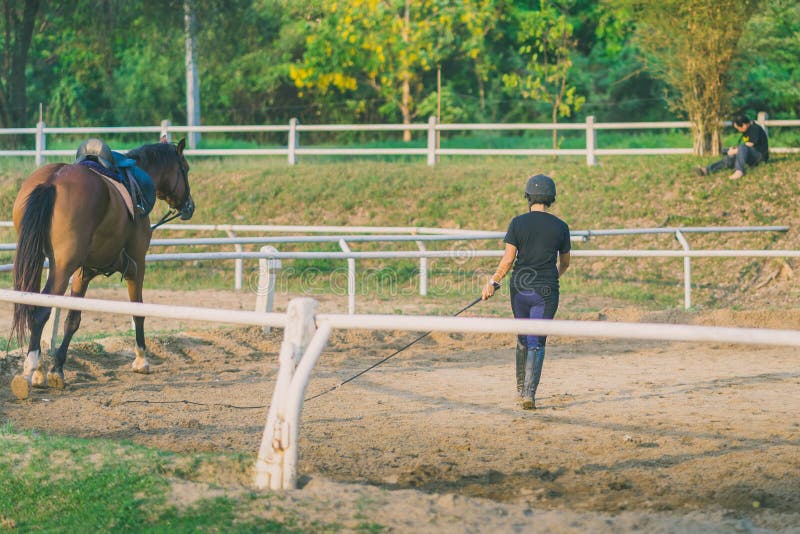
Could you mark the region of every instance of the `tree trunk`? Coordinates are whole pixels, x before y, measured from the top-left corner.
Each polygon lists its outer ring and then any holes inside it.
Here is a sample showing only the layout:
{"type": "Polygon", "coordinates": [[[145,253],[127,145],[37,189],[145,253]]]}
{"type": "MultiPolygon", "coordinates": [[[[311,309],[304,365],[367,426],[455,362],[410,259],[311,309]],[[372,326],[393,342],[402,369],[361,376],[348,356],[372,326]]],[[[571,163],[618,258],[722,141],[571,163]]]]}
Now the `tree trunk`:
{"type": "MultiPolygon", "coordinates": [[[[196,33],[194,7],[193,0],[184,0],[185,44],[186,89],[187,109],[187,126],[200,126],[200,96],[198,72],[196,58],[196,52],[195,35],[196,33]]],[[[191,132],[188,137],[189,144],[189,148],[196,149],[200,138],[199,132],[191,132]]]]}
{"type": "Polygon", "coordinates": [[[0,118],[3,127],[19,127],[30,126],[28,122],[27,95],[26,97],[27,79],[26,73],[28,54],[32,39],[34,25],[40,4],[40,0],[25,0],[20,19],[19,7],[6,5],[4,12],[5,35],[2,43],[8,63],[4,65],[3,82],[0,86],[5,86],[6,91],[0,100],[0,118]]]}
{"type": "Polygon", "coordinates": [[[721,143],[720,128],[719,124],[721,119],[718,114],[710,112],[689,117],[692,124],[693,144],[693,151],[694,155],[701,156],[712,155],[716,156],[720,154],[721,143]]]}
{"type": "MultiPolygon", "coordinates": [[[[404,125],[411,125],[410,92],[410,82],[407,75],[405,76],[402,85],[402,97],[401,106],[402,120],[404,125]]],[[[411,141],[411,130],[403,130],[403,141],[407,142],[411,141]]]]}
{"type": "MultiPolygon", "coordinates": [[[[411,100],[410,91],[410,72],[409,67],[406,63],[403,67],[402,79],[403,77],[402,86],[401,109],[403,124],[410,125],[411,121],[411,113],[410,104],[411,100]]],[[[405,0],[404,9],[404,19],[402,35],[402,39],[407,49],[410,38],[410,0],[405,0]]],[[[407,142],[411,141],[411,130],[403,130],[403,141],[407,142]]]]}
{"type": "Polygon", "coordinates": [[[475,72],[479,95],[479,102],[481,113],[485,112],[485,85],[481,74],[476,62],[475,68],[475,72]]]}

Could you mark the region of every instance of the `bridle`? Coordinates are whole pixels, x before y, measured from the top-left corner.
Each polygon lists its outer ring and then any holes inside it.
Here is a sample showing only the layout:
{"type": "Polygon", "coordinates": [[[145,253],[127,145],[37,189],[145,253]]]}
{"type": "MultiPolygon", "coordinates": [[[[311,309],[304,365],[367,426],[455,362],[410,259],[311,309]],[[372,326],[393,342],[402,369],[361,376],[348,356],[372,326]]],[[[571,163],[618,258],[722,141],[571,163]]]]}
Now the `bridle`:
{"type": "MultiPolygon", "coordinates": [[[[182,164],[180,154],[178,157],[178,175],[183,183],[185,188],[184,202],[180,209],[176,209],[170,208],[159,221],[151,226],[151,231],[162,225],[179,217],[187,220],[191,215],[190,207],[192,207],[189,180],[188,179],[188,171],[182,164]]],[[[174,196],[179,180],[177,179],[173,182],[173,186],[165,196],[166,197],[174,196]]]]}

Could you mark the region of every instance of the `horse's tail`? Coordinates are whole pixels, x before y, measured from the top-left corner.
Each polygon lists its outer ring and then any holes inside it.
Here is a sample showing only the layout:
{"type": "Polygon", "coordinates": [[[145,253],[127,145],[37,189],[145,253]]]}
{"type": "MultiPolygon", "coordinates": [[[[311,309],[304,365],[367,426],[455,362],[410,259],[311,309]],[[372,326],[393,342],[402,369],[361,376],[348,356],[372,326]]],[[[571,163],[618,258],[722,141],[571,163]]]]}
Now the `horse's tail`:
{"type": "MultiPolygon", "coordinates": [[[[18,229],[18,238],[14,264],[14,289],[18,291],[35,292],[40,292],[44,260],[46,255],[45,251],[50,248],[49,238],[56,193],[55,185],[44,183],[35,187],[26,200],[20,225],[18,229]]],[[[36,307],[31,305],[15,304],[12,325],[12,337],[15,333],[21,347],[32,324],[33,313],[36,307]]]]}

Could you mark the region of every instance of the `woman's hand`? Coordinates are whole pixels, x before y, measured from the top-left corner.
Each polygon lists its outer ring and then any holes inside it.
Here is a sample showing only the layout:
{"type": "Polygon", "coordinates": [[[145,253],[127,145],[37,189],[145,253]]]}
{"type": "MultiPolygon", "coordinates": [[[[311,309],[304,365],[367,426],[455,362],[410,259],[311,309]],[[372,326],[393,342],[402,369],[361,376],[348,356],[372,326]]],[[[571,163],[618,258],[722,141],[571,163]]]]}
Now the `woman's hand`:
{"type": "Polygon", "coordinates": [[[497,288],[499,288],[499,284],[495,282],[491,277],[483,288],[482,291],[482,300],[486,300],[492,296],[497,288]]]}

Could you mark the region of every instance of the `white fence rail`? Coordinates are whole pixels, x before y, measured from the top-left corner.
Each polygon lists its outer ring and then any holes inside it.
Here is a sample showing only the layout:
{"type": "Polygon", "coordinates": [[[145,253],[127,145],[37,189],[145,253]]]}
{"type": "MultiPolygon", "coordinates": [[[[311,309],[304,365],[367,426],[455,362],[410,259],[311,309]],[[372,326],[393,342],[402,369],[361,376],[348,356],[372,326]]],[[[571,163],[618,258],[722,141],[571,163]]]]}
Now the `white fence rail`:
{"type": "Polygon", "coordinates": [[[255,487],[262,489],[293,489],[296,485],[299,428],[304,397],[311,373],[323,350],[333,329],[355,329],[466,332],[640,339],[648,340],[739,343],[744,344],[800,347],[800,331],[788,330],[635,323],[615,323],[592,321],[539,320],[422,316],[317,314],[316,302],[311,299],[294,299],[285,314],[133,303],[26,293],[0,289],[0,301],[105,313],[275,327],[286,329],[279,357],[280,366],[255,467],[255,487]]]}
{"type": "MultiPolygon", "coordinates": [[[[435,165],[439,156],[584,156],[588,165],[596,165],[598,156],[677,154],[692,154],[692,148],[597,148],[598,132],[605,130],[690,129],[692,124],[687,121],[632,122],[627,123],[595,122],[594,116],[588,116],[584,123],[538,123],[482,124],[477,123],[439,124],[434,116],[425,124],[372,124],[304,125],[292,118],[287,125],[189,126],[175,126],[164,120],[160,126],[109,127],[47,127],[44,122],[38,122],[35,128],[0,129],[0,135],[35,135],[35,150],[0,150],[0,156],[33,156],[37,166],[44,163],[46,156],[74,156],[74,150],[47,150],[47,135],[70,134],[100,135],[112,133],[148,133],[168,135],[175,133],[282,133],[287,135],[286,146],[249,149],[199,149],[191,146],[185,153],[196,156],[285,156],[289,165],[296,165],[300,156],[353,156],[398,155],[425,157],[428,165],[435,165]],[[441,132],[454,131],[583,131],[585,135],[585,148],[567,149],[538,148],[514,149],[449,148],[441,146],[441,132]],[[300,146],[301,132],[374,131],[407,131],[426,131],[427,141],[425,148],[341,148],[300,146]]],[[[800,127],[800,120],[768,120],[765,112],[760,112],[756,121],[766,129],[770,127],[800,127]]],[[[800,153],[800,147],[774,147],[769,150],[775,153],[800,153]]]]}

